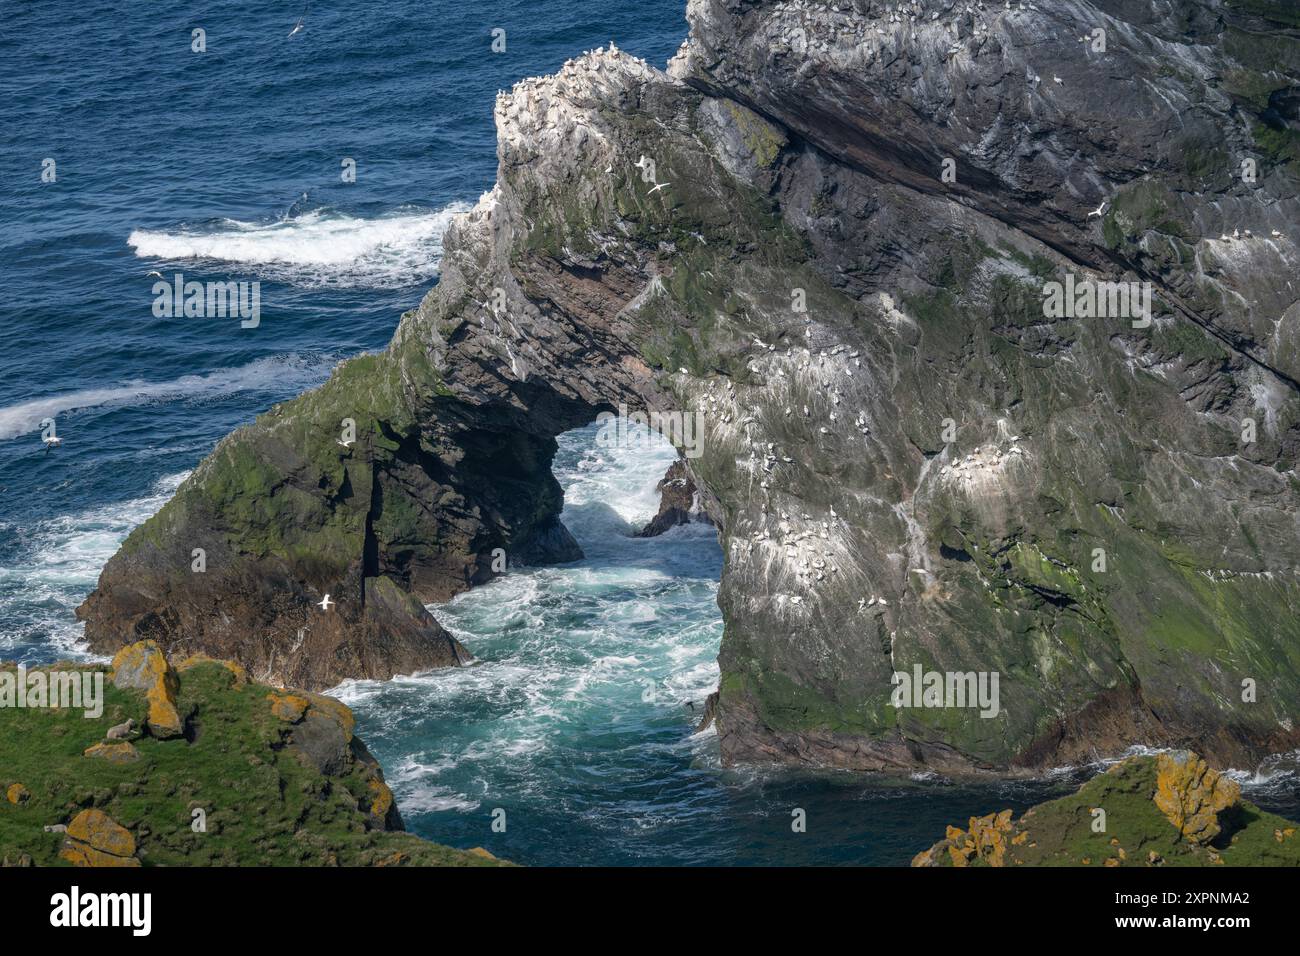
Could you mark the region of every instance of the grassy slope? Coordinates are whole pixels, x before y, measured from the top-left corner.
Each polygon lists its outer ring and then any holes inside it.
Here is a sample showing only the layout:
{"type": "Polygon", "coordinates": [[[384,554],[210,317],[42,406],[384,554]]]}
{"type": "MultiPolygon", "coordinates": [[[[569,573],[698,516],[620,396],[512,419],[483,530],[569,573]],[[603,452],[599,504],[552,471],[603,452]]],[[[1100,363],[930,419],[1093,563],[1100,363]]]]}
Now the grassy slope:
{"type": "Polygon", "coordinates": [[[82,754],[85,749],[101,741],[108,728],[131,717],[141,724],[147,711],[143,692],[116,690],[105,676],[105,707],[99,719],[86,719],[79,710],[0,710],[0,785],[23,784],[32,797],[18,806],[0,798],[0,855],[14,859],[27,853],[36,865],[67,865],[58,855],[63,835],[43,832],[44,825],[65,823],[82,808],[98,807],[135,834],[140,862],[147,865],[367,865],[405,854],[405,863],[421,865],[486,865],[495,862],[471,853],[436,845],[405,833],[367,829],[365,809],[372,799],[363,766],[355,765],[337,776],[325,776],[301,761],[285,743],[293,726],[272,714],[267,686],[238,683],[224,665],[199,664],[182,674],[178,702],[182,713],[192,712],[193,740],[137,738],[138,762],[117,765],[82,754]],[[191,832],[191,812],[196,806],[206,810],[206,833],[191,832]]]}

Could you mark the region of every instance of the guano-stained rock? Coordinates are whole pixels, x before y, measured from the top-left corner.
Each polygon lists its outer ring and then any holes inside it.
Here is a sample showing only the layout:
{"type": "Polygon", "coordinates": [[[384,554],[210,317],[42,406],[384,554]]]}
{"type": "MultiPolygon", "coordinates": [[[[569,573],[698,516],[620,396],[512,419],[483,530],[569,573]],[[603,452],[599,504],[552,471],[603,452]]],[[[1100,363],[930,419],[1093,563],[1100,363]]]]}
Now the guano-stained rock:
{"type": "Polygon", "coordinates": [[[325,386],[274,408],[221,442],[157,516],[133,531],[80,611],[92,646],[103,651],[142,637],[237,659],[254,674],[305,687],[463,662],[465,653],[422,608],[491,578],[497,548],[515,564],[574,559],[578,550],[558,520],[563,498],[550,470],[556,436],[612,408],[703,413],[707,428],[690,472],[718,521],[725,559],[718,599],[725,619],[715,725],[724,762],[783,761],[863,770],[1019,773],[1121,753],[1132,744],[1195,746],[1212,766],[1244,766],[1300,743],[1300,495],[1294,464],[1300,448],[1300,190],[1297,175],[1299,41],[1268,19],[1274,5],[1079,3],[973,9],[926,3],[948,15],[899,23],[878,3],[838,10],[785,3],[690,0],[690,38],[666,74],[625,53],[596,50],[498,97],[498,184],[447,231],[440,283],[400,323],[388,350],[343,363],[325,386]],[[998,712],[893,706],[894,675],[918,666],[944,674],[1000,675],[998,712]],[[1047,290],[1094,282],[1151,284],[1152,316],[1048,314],[1047,290]],[[346,449],[336,440],[343,418],[355,420],[357,440],[346,449]],[[189,573],[190,548],[207,549],[208,573],[189,573]],[[1077,41],[1097,28],[1109,37],[1104,53],[1077,41]]]}

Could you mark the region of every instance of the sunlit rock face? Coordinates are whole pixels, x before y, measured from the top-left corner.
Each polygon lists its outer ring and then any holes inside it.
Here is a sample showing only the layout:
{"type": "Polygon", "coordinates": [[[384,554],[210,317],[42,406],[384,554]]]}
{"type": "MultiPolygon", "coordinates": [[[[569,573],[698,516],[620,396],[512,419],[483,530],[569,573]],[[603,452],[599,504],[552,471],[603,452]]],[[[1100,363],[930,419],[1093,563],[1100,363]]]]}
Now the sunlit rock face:
{"type": "Polygon", "coordinates": [[[578,549],[558,520],[563,497],[550,472],[556,435],[617,407],[702,417],[704,434],[685,467],[724,544],[722,676],[714,712],[725,760],[801,762],[857,769],[1021,772],[1119,752],[1132,743],[1192,745],[1215,766],[1243,765],[1300,743],[1300,661],[1296,347],[1299,129],[1289,76],[1300,73],[1300,44],[1276,29],[1281,6],[1257,2],[1251,15],[1204,3],[1161,14],[1127,2],[1001,6],[691,2],[691,36],[666,74],[614,48],[587,53],[497,99],[499,182],[448,231],[441,283],[402,321],[387,352],[346,363],[331,381],[230,436],[111,562],[82,612],[96,647],[145,637],[222,654],[306,686],[470,659],[419,607],[489,579],[507,563],[572,560],[578,549]],[[194,547],[207,548],[208,571],[189,570],[194,547]],[[342,420],[355,421],[356,442],[339,444],[342,420]]]}

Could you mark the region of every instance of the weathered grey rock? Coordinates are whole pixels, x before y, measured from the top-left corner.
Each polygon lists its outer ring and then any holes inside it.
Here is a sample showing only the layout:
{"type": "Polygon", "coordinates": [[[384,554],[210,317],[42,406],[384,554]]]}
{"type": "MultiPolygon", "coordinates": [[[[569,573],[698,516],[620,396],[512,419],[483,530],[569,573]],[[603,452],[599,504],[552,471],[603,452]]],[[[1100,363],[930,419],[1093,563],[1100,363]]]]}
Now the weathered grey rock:
{"type": "Polygon", "coordinates": [[[653,537],[661,535],[670,529],[693,521],[711,523],[710,519],[700,506],[696,487],[691,478],[685,460],[679,460],[670,466],[664,477],[657,483],[656,490],[660,492],[661,500],[657,513],[638,534],[639,537],[653,537]]]}
{"type": "MultiPolygon", "coordinates": [[[[387,352],[347,362],[323,388],[277,408],[224,441],[160,514],[133,533],[82,610],[96,647],[147,635],[293,671],[295,684],[392,672],[394,658],[431,660],[441,634],[393,601],[363,601],[374,580],[432,602],[492,577],[492,553],[558,555],[560,492],[549,470],[557,435],[613,407],[704,412],[706,440],[690,471],[718,524],[726,558],[719,599],[726,623],[715,717],[724,760],[793,760],[856,769],[1023,770],[1116,753],[1133,742],[1190,745],[1221,767],[1300,745],[1300,482],[1296,478],[1300,212],[1296,171],[1300,42],[1265,19],[1208,1],[1170,8],[1121,1],[975,9],[946,2],[920,3],[916,22],[874,2],[836,11],[781,2],[691,2],[691,38],[666,75],[624,54],[598,50],[498,98],[499,183],[447,232],[441,283],[402,321],[387,352]],[[1048,317],[1043,286],[1070,278],[1151,282],[1155,319],[1048,317]],[[921,670],[999,675],[997,716],[968,707],[892,707],[893,676],[921,670]],[[322,628],[312,604],[328,589],[340,602],[326,642],[294,644],[296,627],[322,628]],[[356,419],[358,442],[344,450],[334,440],[343,417],[356,419]],[[195,546],[208,547],[207,576],[187,570],[195,546]],[[1104,55],[1078,41],[1097,28],[1108,37],[1104,55]],[[1256,160],[1256,182],[1241,179],[1245,159],[1256,160]]],[[[1281,4],[1251,4],[1287,23],[1281,4]]]]}

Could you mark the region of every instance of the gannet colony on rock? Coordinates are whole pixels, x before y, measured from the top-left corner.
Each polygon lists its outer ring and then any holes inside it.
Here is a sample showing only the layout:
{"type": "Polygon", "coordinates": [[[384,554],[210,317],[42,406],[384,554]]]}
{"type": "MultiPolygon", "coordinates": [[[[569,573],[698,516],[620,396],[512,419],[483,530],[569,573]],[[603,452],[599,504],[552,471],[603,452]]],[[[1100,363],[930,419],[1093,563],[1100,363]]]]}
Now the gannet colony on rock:
{"type": "Polygon", "coordinates": [[[1013,775],[1121,753],[1132,744],[1194,746],[1215,765],[1243,767],[1300,744],[1300,478],[1300,253],[1289,237],[1300,220],[1296,100],[1282,95],[1300,68],[1300,40],[1259,43],[1261,4],[773,2],[689,2],[690,36],[664,72],[608,44],[497,95],[498,183],[447,230],[440,282],[402,319],[387,351],[343,362],[328,382],[227,437],[111,561],[81,612],[92,647],[105,653],[142,636],[240,661],[283,682],[312,687],[470,660],[423,607],[492,579],[496,548],[517,564],[573,560],[581,551],[559,520],[563,496],[550,470],[558,436],[615,407],[704,414],[703,453],[685,466],[723,542],[721,681],[712,707],[723,760],[1013,775]],[[913,670],[1000,674],[997,715],[890,706],[893,674],[913,670]],[[1151,284],[1155,321],[1046,315],[1043,289],[1068,277],[1151,284]],[[335,445],[341,418],[356,420],[355,444],[335,445]],[[208,573],[187,572],[194,547],[207,549],[208,573]]]}

